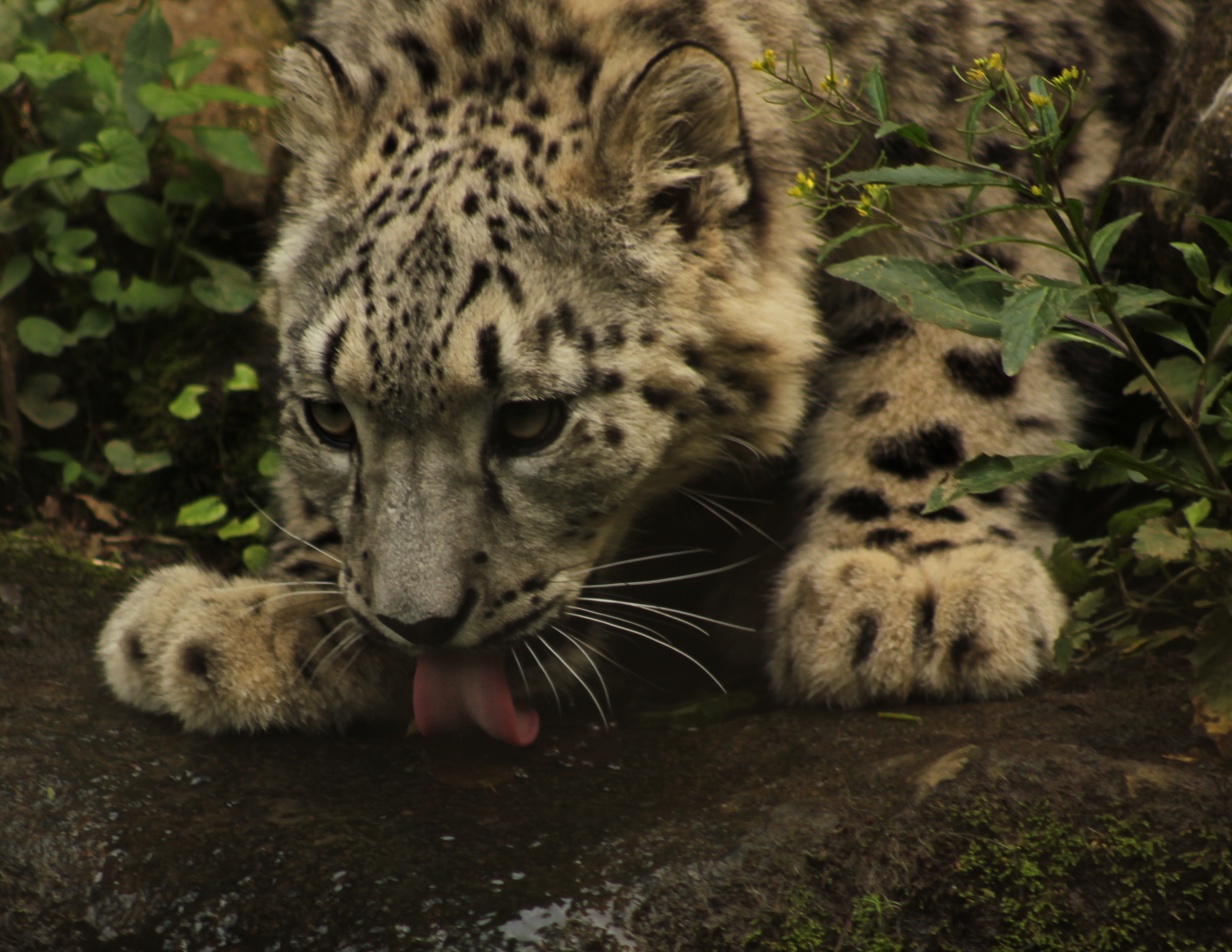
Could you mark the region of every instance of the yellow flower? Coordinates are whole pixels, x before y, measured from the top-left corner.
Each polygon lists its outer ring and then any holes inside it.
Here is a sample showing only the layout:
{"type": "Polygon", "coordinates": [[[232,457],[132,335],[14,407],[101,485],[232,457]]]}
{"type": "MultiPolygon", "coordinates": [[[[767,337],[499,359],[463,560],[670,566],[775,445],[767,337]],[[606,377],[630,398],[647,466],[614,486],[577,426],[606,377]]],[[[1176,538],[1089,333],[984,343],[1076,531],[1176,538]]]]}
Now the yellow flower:
{"type": "Polygon", "coordinates": [[[1075,84],[1080,78],[1080,70],[1075,66],[1071,66],[1064,69],[1057,77],[1053,78],[1051,82],[1055,85],[1065,87],[1075,84]]]}
{"type": "Polygon", "coordinates": [[[873,209],[883,209],[888,201],[889,191],[887,185],[874,183],[864,187],[858,203],[855,208],[856,212],[863,217],[867,217],[873,209]]]}
{"type": "Polygon", "coordinates": [[[973,68],[966,71],[966,75],[969,80],[974,83],[978,83],[982,84],[987,82],[987,76],[983,68],[973,68]]]}
{"type": "Polygon", "coordinates": [[[773,74],[775,72],[777,64],[777,57],[773,50],[767,49],[763,51],[763,57],[750,63],[753,69],[773,74]]]}
{"type": "Polygon", "coordinates": [[[1043,108],[1052,104],[1052,95],[1040,94],[1033,91],[1028,94],[1029,101],[1037,108],[1043,108]]]}
{"type": "Polygon", "coordinates": [[[986,64],[986,68],[990,71],[1003,71],[1005,68],[1004,60],[1001,53],[995,52],[988,57],[986,64]]]}
{"type": "Polygon", "coordinates": [[[814,174],[811,169],[806,172],[804,171],[798,172],[796,178],[797,184],[788,190],[788,195],[795,198],[805,198],[810,196],[816,189],[816,182],[814,174]]]}
{"type": "Polygon", "coordinates": [[[1042,197],[1044,194],[1044,188],[1037,184],[1033,184],[1029,190],[1031,194],[1037,197],[1042,197]]]}

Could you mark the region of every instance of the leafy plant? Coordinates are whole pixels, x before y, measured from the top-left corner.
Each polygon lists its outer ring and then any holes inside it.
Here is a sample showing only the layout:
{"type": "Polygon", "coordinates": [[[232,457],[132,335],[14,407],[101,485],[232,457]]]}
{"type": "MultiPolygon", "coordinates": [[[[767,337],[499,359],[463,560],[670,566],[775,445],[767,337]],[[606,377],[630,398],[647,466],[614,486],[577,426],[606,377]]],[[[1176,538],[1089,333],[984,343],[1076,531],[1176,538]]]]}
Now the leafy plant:
{"type": "Polygon", "coordinates": [[[1158,407],[1142,421],[1134,445],[1085,448],[1059,441],[1050,455],[975,457],[935,488],[924,512],[938,511],[964,495],[992,492],[1066,466],[1086,488],[1136,484],[1152,491],[1153,499],[1114,514],[1103,537],[1079,542],[1062,538],[1047,558],[1054,575],[1073,600],[1072,618],[1057,644],[1061,667],[1088,652],[1099,635],[1125,653],[1182,639],[1192,642],[1196,717],[1226,754],[1232,754],[1232,492],[1223,474],[1232,463],[1232,222],[1200,216],[1216,260],[1196,243],[1172,242],[1193,277],[1193,292],[1184,296],[1112,279],[1108,266],[1118,241],[1139,215],[1104,220],[1110,198],[1117,187],[1166,187],[1124,176],[1107,183],[1090,206],[1065,193],[1064,156],[1089,115],[1079,108],[1090,79],[1076,67],[1021,82],[1011,74],[1006,54],[994,53],[955,73],[969,89],[962,153],[946,154],[919,123],[894,118],[881,72],[875,66],[857,85],[831,71],[816,82],[792,52],[781,65],[771,50],[752,65],[774,81],[773,97],[852,130],[854,141],[838,158],[800,174],[792,193],[823,219],[833,217],[839,228],[820,253],[824,262],[847,243],[877,230],[893,229],[975,263],[966,269],[917,258],[882,255],[858,257],[827,266],[830,276],[863,285],[917,319],[1000,342],[1004,373],[1016,375],[1043,341],[1069,341],[1108,352],[1136,368],[1126,393],[1148,395],[1158,407]],[[896,194],[917,188],[959,190],[961,212],[928,228],[896,212],[896,194]],[[1009,241],[1042,245],[1057,256],[1057,275],[1009,273],[989,249],[1009,241]],[[1042,242],[1016,234],[970,234],[972,224],[1012,214],[1045,217],[1056,239],[1042,242]],[[1009,142],[1020,158],[1012,170],[977,159],[979,140],[991,134],[1009,142]],[[927,163],[890,165],[885,146],[893,136],[928,155],[927,163]],[[858,143],[867,136],[883,147],[872,169],[845,170],[858,143]]]}
{"type": "MultiPolygon", "coordinates": [[[[250,423],[261,386],[253,366],[235,362],[228,349],[253,336],[252,324],[241,319],[259,297],[259,286],[244,264],[229,257],[223,177],[218,167],[261,176],[267,172],[248,132],[216,123],[221,110],[270,109],[277,101],[238,88],[198,81],[214,58],[218,43],[199,38],[176,47],[157,0],[143,1],[125,39],[119,68],[103,53],[84,50],[71,18],[103,0],[37,0],[29,10],[16,10],[20,28],[10,50],[0,45],[0,216],[0,388],[10,458],[28,481],[32,467],[54,465],[63,491],[81,488],[135,502],[155,492],[181,527],[221,523],[228,505],[179,507],[175,497],[224,483],[237,499],[255,482],[265,435],[250,423]],[[152,485],[152,473],[171,478],[152,485]]],[[[253,539],[266,533],[259,520],[232,521],[224,536],[253,539]]],[[[277,460],[266,454],[260,466],[268,474],[277,460]]],[[[264,556],[259,548],[247,553],[254,564],[264,556]]]]}

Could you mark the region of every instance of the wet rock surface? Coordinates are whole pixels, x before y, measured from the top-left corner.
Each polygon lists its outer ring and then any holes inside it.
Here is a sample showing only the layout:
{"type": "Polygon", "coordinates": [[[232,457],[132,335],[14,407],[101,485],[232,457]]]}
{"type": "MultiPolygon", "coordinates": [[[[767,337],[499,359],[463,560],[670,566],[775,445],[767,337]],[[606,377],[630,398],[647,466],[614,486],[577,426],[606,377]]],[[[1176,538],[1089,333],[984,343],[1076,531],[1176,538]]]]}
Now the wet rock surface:
{"type": "Polygon", "coordinates": [[[132,712],[109,698],[92,657],[94,634],[125,581],[116,574],[11,538],[0,556],[0,949],[796,949],[800,948],[989,949],[1024,917],[1007,913],[1002,900],[1058,905],[1036,888],[1054,881],[1067,897],[1051,926],[1071,930],[1107,919],[1131,937],[1107,948],[1165,948],[1131,938],[1167,926],[1202,949],[1232,946],[1232,869],[1228,857],[1231,782],[1227,765],[1193,740],[1180,670],[1157,660],[1052,680],[1033,695],[1015,701],[853,712],[760,709],[708,722],[628,716],[607,732],[579,723],[549,724],[540,742],[520,752],[475,738],[436,742],[376,728],[345,736],[205,737],[183,734],[173,722],[132,712]],[[1127,887],[1125,868],[1153,871],[1150,888],[1127,887]]]}

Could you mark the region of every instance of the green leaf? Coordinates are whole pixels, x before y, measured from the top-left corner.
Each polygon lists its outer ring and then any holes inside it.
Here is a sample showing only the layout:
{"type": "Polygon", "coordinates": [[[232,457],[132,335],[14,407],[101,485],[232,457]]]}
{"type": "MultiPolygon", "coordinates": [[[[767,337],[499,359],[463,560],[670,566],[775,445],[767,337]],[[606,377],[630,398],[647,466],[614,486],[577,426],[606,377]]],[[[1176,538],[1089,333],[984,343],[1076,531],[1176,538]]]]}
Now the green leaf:
{"type": "Polygon", "coordinates": [[[163,122],[199,111],[205,104],[207,100],[190,90],[170,89],[158,83],[147,83],[139,88],[136,93],[138,101],[159,121],[163,122]]]}
{"type": "Polygon", "coordinates": [[[1062,536],[1056,540],[1046,560],[1049,572],[1061,591],[1071,598],[1075,597],[1086,591],[1090,585],[1091,572],[1083,560],[1077,556],[1073,541],[1062,536]]]}
{"type": "Polygon", "coordinates": [[[202,206],[220,201],[223,197],[224,185],[221,174],[206,162],[199,160],[189,160],[180,164],[188,170],[187,178],[168,181],[164,189],[164,198],[168,203],[194,206],[202,206]]]}
{"type": "Polygon", "coordinates": [[[888,119],[889,114],[887,96],[884,81],[881,75],[879,64],[875,64],[869,71],[865,78],[865,88],[867,97],[879,122],[885,123],[888,119]]]}
{"type": "Polygon", "coordinates": [[[131,131],[141,133],[149,123],[151,115],[138,99],[138,91],[143,85],[160,80],[168,63],[172,42],[172,33],[162,17],[157,0],[151,0],[134,22],[126,38],[122,62],[121,98],[131,131]]]}
{"type": "Polygon", "coordinates": [[[255,369],[246,363],[235,363],[231,378],[224,383],[224,390],[229,392],[242,391],[255,391],[259,389],[258,378],[255,369]]]}
{"type": "Polygon", "coordinates": [[[1204,252],[1195,244],[1183,242],[1171,242],[1170,245],[1181,253],[1187,267],[1194,276],[1196,280],[1199,293],[1206,297],[1213,296],[1209,264],[1204,252]]]}
{"type": "Polygon", "coordinates": [[[142,196],[129,193],[118,193],[107,196],[105,204],[108,213],[124,234],[137,243],[150,248],[157,248],[166,242],[172,232],[170,219],[158,204],[142,196]]]}
{"type": "Polygon", "coordinates": [[[188,41],[178,48],[166,66],[166,72],[175,87],[180,88],[207,68],[213,62],[216,51],[220,45],[218,41],[210,38],[199,37],[188,41]]]}
{"type": "Polygon", "coordinates": [[[115,325],[115,318],[110,312],[98,307],[90,307],[83,314],[73,335],[78,340],[90,338],[95,339],[101,339],[110,335],[115,325]]]}
{"type": "Polygon", "coordinates": [[[1205,224],[1217,233],[1225,242],[1232,251],[1232,221],[1197,215],[1197,219],[1205,224]]]}
{"type": "Polygon", "coordinates": [[[825,270],[834,277],[854,282],[870,289],[917,319],[984,337],[995,338],[1000,336],[1000,316],[1003,294],[999,285],[989,282],[970,282],[968,272],[932,264],[916,259],[877,255],[859,258],[833,265],[825,270]]]}
{"type": "Polygon", "coordinates": [[[59,80],[81,69],[81,60],[78,56],[64,52],[31,51],[14,56],[13,65],[28,77],[33,84],[41,90],[59,80]]]}
{"type": "Polygon", "coordinates": [[[968,110],[964,127],[964,136],[967,158],[973,160],[975,141],[981,130],[981,116],[996,95],[996,89],[988,89],[975,98],[968,110]]]}
{"type": "Polygon", "coordinates": [[[875,132],[875,138],[880,139],[893,134],[898,134],[913,144],[926,149],[932,148],[927,132],[922,126],[915,122],[902,123],[892,122],[883,122],[875,132]]]}
{"type": "Polygon", "coordinates": [[[1232,531],[1225,529],[1210,527],[1198,527],[1193,530],[1194,541],[1198,547],[1207,551],[1215,551],[1232,552],[1232,531]]]}
{"type": "Polygon", "coordinates": [[[61,481],[63,488],[68,489],[83,475],[84,469],[82,465],[66,452],[58,450],[39,451],[33,454],[38,459],[61,466],[61,481]]]}
{"type": "Polygon", "coordinates": [[[106,443],[103,448],[104,455],[115,471],[123,475],[139,475],[151,473],[170,466],[172,462],[170,454],[165,451],[155,451],[147,453],[136,452],[129,441],[115,439],[106,443]]]}
{"type": "Polygon", "coordinates": [[[267,568],[271,560],[270,550],[265,545],[249,545],[243,550],[242,559],[247,569],[253,573],[259,573],[267,568]]]}
{"type": "Polygon", "coordinates": [[[1103,589],[1095,589],[1085,593],[1071,605],[1071,614],[1074,618],[1083,619],[1090,619],[1106,601],[1107,595],[1103,589]]]}
{"type": "Polygon", "coordinates": [[[193,130],[196,140],[205,153],[216,161],[233,169],[255,175],[267,175],[268,171],[257,152],[249,136],[240,130],[227,128],[199,127],[193,130]]]}
{"type": "Polygon", "coordinates": [[[180,508],[176,521],[176,526],[206,526],[219,521],[227,515],[228,508],[218,496],[206,496],[180,508]]]}
{"type": "Polygon", "coordinates": [[[1232,625],[1224,611],[1218,610],[1203,620],[1198,629],[1198,644],[1188,658],[1194,669],[1194,679],[1190,689],[1190,696],[1194,711],[1194,722],[1216,745],[1224,757],[1232,756],[1232,625]]]}
{"type": "Polygon", "coordinates": [[[1117,243],[1125,230],[1142,216],[1139,212],[1128,215],[1109,223],[1098,229],[1092,237],[1090,244],[1092,254],[1100,270],[1104,269],[1117,243]]]}
{"type": "Polygon", "coordinates": [[[96,263],[95,259],[82,257],[78,254],[97,240],[97,233],[89,229],[74,228],[65,230],[47,242],[47,250],[52,254],[51,265],[57,271],[64,274],[81,274],[93,271],[96,263]]]}
{"type": "MultiPolygon", "coordinates": [[[[1202,365],[1196,359],[1186,356],[1175,356],[1159,361],[1154,368],[1156,378],[1171,398],[1184,409],[1190,407],[1195,389],[1202,375],[1202,365]]],[[[1123,390],[1126,395],[1137,394],[1150,395],[1160,399],[1151,386],[1147,378],[1143,375],[1135,378],[1123,390]]]]}
{"type": "Polygon", "coordinates": [[[46,248],[54,255],[72,256],[77,254],[94,244],[97,239],[97,233],[91,229],[79,228],[67,229],[49,240],[46,248]]]}
{"type": "Polygon", "coordinates": [[[198,398],[209,390],[206,386],[190,384],[184,387],[179,394],[168,406],[169,411],[175,416],[184,420],[193,420],[200,416],[202,410],[198,398]]]}
{"type": "Polygon", "coordinates": [[[1173,504],[1169,499],[1159,499],[1115,513],[1108,521],[1108,530],[1110,538],[1115,542],[1122,543],[1130,538],[1142,524],[1152,518],[1166,514],[1172,510],[1173,504]]]}
{"type": "Polygon", "coordinates": [[[23,319],[17,323],[17,335],[23,346],[29,351],[51,357],[57,356],[67,347],[72,346],[75,342],[71,335],[54,322],[40,316],[31,316],[23,319]]]}
{"type": "Polygon", "coordinates": [[[82,163],[76,159],[66,158],[54,158],[56,149],[52,149],[23,156],[11,163],[5,170],[2,181],[5,189],[18,189],[42,181],[67,177],[82,168],[82,163]]]}
{"type": "Polygon", "coordinates": [[[1113,287],[1117,297],[1116,306],[1122,317],[1128,318],[1140,313],[1158,313],[1151,310],[1156,304],[1165,303],[1190,304],[1187,299],[1175,297],[1162,290],[1134,285],[1117,285],[1113,287]]]}
{"type": "Polygon", "coordinates": [[[118,77],[114,67],[105,55],[98,53],[83,58],[83,71],[89,83],[101,98],[101,104],[96,97],[95,106],[99,111],[104,113],[119,100],[119,90],[118,77]]]}
{"type": "Polygon", "coordinates": [[[223,540],[256,535],[262,531],[264,523],[260,514],[255,514],[243,521],[233,518],[230,522],[218,530],[218,537],[223,540]]]}
{"type": "Polygon", "coordinates": [[[1009,187],[1009,183],[1005,177],[992,172],[985,172],[918,164],[850,172],[834,178],[835,183],[866,184],[884,184],[894,186],[910,186],[934,188],[948,188],[983,185],[1009,187]]]}
{"type": "Polygon", "coordinates": [[[19,254],[8,260],[0,274],[0,300],[2,300],[15,290],[22,285],[31,272],[32,268],[32,260],[29,255],[19,254]]]}
{"type": "Polygon", "coordinates": [[[1205,497],[1182,509],[1182,513],[1188,524],[1191,528],[1196,528],[1204,521],[1209,514],[1212,508],[1212,503],[1210,499],[1205,497]]]}
{"type": "Polygon", "coordinates": [[[834,252],[843,245],[866,234],[894,226],[888,223],[875,223],[868,225],[855,227],[846,230],[835,238],[824,240],[815,263],[820,264],[834,252]]]}
{"type": "Polygon", "coordinates": [[[280,101],[275,98],[259,94],[228,85],[196,84],[190,88],[192,93],[206,101],[221,102],[271,109],[280,106],[280,101]]]}
{"type": "Polygon", "coordinates": [[[27,378],[20,389],[18,396],[18,406],[22,414],[39,426],[45,429],[56,429],[65,425],[76,416],[78,409],[76,402],[68,399],[55,399],[62,385],[61,377],[54,374],[37,374],[27,378]]]}
{"type": "Polygon", "coordinates": [[[109,269],[96,274],[92,279],[91,288],[95,300],[104,304],[115,304],[125,309],[139,312],[175,310],[183,300],[184,290],[182,286],[157,284],[138,277],[133,278],[128,288],[121,288],[119,273],[109,269]]]}
{"type": "Polygon", "coordinates": [[[1157,559],[1166,562],[1173,562],[1185,560],[1189,556],[1190,544],[1188,540],[1178,535],[1168,520],[1159,517],[1146,520],[1135,532],[1133,547],[1135,553],[1140,557],[1157,559]]]}
{"type": "Polygon", "coordinates": [[[1125,319],[1134,331],[1151,333],[1180,345],[1200,359],[1204,356],[1194,343],[1187,328],[1177,320],[1161,312],[1143,312],[1125,319]]]}
{"type": "Polygon", "coordinates": [[[260,475],[266,478],[273,478],[277,476],[281,468],[281,457],[277,449],[272,449],[266,451],[260,458],[258,462],[258,471],[260,475]]]}
{"type": "Polygon", "coordinates": [[[106,157],[106,161],[83,170],[82,179],[93,188],[106,191],[117,191],[132,188],[143,184],[149,179],[150,171],[146,149],[136,137],[125,130],[109,128],[99,132],[98,141],[106,157]]]}
{"type": "Polygon", "coordinates": [[[1001,312],[1002,363],[1005,373],[1011,376],[1016,375],[1039,344],[1089,290],[1083,289],[1076,291],[1063,288],[1037,286],[1015,292],[1005,304],[1001,312]]]}
{"type": "Polygon", "coordinates": [[[962,465],[933,490],[922,513],[926,515],[939,510],[956,500],[968,495],[986,493],[1025,481],[1067,463],[1086,463],[1093,457],[1095,451],[1087,451],[1073,445],[1059,442],[1062,451],[1058,454],[1007,456],[980,454],[962,465]]]}
{"type": "Polygon", "coordinates": [[[21,74],[19,69],[11,63],[4,62],[0,62],[0,92],[6,90],[17,82],[21,74]]]}
{"type": "Polygon", "coordinates": [[[213,310],[223,313],[242,313],[260,298],[260,287],[247,271],[236,264],[209,256],[185,247],[184,252],[209,270],[209,277],[196,278],[191,284],[191,292],[201,303],[213,310]]]}

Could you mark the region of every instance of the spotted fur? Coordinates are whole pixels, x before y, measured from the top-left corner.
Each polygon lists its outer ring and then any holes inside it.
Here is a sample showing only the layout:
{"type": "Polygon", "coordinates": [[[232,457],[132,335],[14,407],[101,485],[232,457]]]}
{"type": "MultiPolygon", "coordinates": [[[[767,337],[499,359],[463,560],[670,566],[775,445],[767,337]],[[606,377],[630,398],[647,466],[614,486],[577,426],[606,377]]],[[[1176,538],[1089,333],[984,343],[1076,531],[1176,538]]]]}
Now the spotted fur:
{"type": "MultiPolygon", "coordinates": [[[[1003,374],[995,348],[947,330],[912,324],[882,301],[818,277],[811,264],[819,239],[806,211],[786,194],[797,170],[839,156],[850,133],[767,101],[767,80],[747,67],[764,50],[798,47],[812,75],[860,76],[879,62],[900,113],[922,119],[943,148],[961,152],[962,93],[949,67],[1006,47],[1018,71],[1054,74],[1074,63],[1089,69],[1105,102],[1088,120],[1065,169],[1070,195],[1090,195],[1108,176],[1149,74],[1183,27],[1184,13],[1162,0],[1022,4],[965,0],[317,0],[305,15],[303,39],[278,56],[287,110],[281,139],[295,160],[286,182],[287,207],[267,266],[269,311],[279,324],[283,370],[281,508],[292,533],[275,574],[283,580],[334,580],[306,594],[265,579],[220,577],[188,565],[154,574],[117,609],[99,647],[111,686],[122,699],[206,730],[340,724],[403,704],[418,650],[505,650],[534,695],[552,670],[597,660],[552,632],[583,595],[591,567],[618,559],[649,504],[729,464],[734,447],[771,459],[797,455],[803,525],[769,601],[770,681],[782,700],[851,705],[912,695],[993,697],[1019,691],[1045,669],[1066,608],[1033,551],[1051,542],[1047,513],[1062,487],[1046,480],[923,513],[932,485],[976,453],[1043,453],[1076,434],[1082,399],[1060,360],[1043,349],[1016,378],[1003,374]]],[[[929,161],[908,140],[864,138],[851,163],[929,161]]],[[[1038,247],[1019,245],[985,249],[1017,271],[1058,271],[1038,247]]],[[[904,197],[896,211],[926,224],[950,214],[945,193],[904,197]]],[[[881,231],[846,250],[935,253],[881,231]]],[[[1015,169],[1023,156],[997,136],[981,141],[979,159],[1015,169]]],[[[1035,236],[1035,221],[1010,212],[997,227],[1035,236]]]]}

